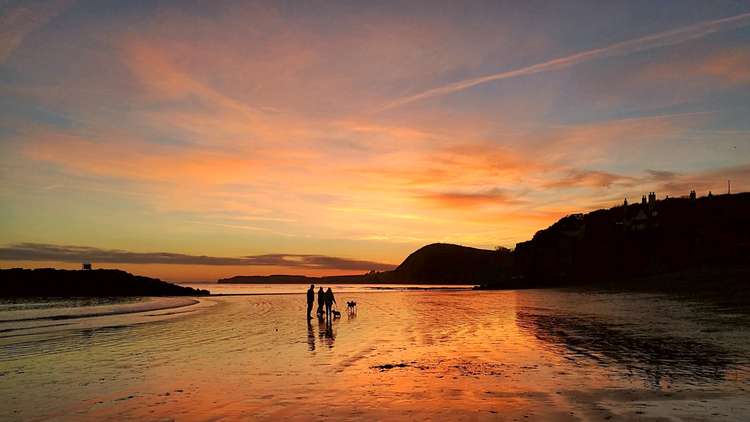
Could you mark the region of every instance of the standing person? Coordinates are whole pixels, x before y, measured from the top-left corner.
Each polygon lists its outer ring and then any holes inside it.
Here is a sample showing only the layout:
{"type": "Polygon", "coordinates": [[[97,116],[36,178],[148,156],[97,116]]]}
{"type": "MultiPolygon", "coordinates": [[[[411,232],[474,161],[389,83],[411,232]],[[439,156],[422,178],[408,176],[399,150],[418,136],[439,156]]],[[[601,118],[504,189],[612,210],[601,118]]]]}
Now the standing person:
{"type": "Polygon", "coordinates": [[[324,311],[325,293],[322,287],[320,287],[318,292],[317,295],[318,305],[317,314],[318,318],[323,318],[324,311]]]}
{"type": "Polygon", "coordinates": [[[328,320],[328,321],[332,321],[332,306],[335,302],[336,303],[334,295],[331,289],[329,287],[325,293],[325,298],[326,316],[328,320]]]}
{"type": "Polygon", "coordinates": [[[307,292],[307,316],[308,320],[312,319],[311,314],[311,310],[312,310],[315,298],[315,294],[314,287],[316,287],[312,284],[311,283],[310,287],[307,292]]]}

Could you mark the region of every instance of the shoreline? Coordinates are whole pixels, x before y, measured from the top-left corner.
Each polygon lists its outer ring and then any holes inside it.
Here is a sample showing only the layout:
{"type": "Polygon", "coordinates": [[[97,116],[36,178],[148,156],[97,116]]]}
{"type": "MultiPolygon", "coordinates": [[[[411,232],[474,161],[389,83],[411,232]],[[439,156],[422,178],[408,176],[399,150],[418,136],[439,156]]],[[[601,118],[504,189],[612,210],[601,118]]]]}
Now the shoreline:
{"type": "MultiPolygon", "coordinates": [[[[378,292],[396,292],[419,291],[472,291],[476,290],[468,286],[465,288],[383,288],[364,291],[348,292],[346,293],[357,293],[355,294],[378,292]]],[[[262,292],[246,293],[223,293],[211,294],[206,297],[238,296],[269,296],[292,295],[302,295],[306,294],[305,290],[300,292],[270,292],[266,293],[262,292]]]]}
{"type": "Polygon", "coordinates": [[[50,320],[51,321],[88,318],[139,313],[175,309],[193,306],[200,303],[199,299],[189,297],[173,296],[158,297],[143,297],[148,300],[131,303],[74,307],[56,307],[44,309],[20,310],[12,310],[0,312],[0,324],[50,320]],[[14,318],[7,318],[7,316],[21,316],[14,318]],[[23,315],[35,315],[24,318],[23,315]],[[91,310],[91,312],[84,311],[91,310]]]}

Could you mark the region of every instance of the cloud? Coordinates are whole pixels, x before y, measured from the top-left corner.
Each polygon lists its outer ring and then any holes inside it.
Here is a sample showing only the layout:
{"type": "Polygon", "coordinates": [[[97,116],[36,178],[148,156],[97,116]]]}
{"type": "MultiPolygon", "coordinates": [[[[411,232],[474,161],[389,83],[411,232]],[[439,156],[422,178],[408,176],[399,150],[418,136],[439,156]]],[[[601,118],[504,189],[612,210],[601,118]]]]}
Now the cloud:
{"type": "Polygon", "coordinates": [[[658,114],[633,117],[594,121],[572,125],[548,127],[528,135],[525,143],[527,147],[526,154],[544,159],[550,163],[557,163],[564,167],[597,167],[609,165],[614,157],[632,156],[634,153],[668,143],[672,139],[706,122],[717,113],[713,111],[702,111],[665,114],[658,114]]]}
{"type": "Polygon", "coordinates": [[[83,174],[122,178],[132,180],[171,182],[189,182],[194,184],[223,183],[239,180],[250,180],[268,163],[255,156],[238,155],[215,148],[205,147],[185,147],[153,144],[132,136],[119,137],[114,132],[108,140],[94,140],[75,135],[60,134],[47,130],[34,130],[24,133],[34,140],[26,142],[22,149],[26,156],[35,160],[55,163],[83,174]]]}
{"type": "Polygon", "coordinates": [[[660,181],[665,181],[674,179],[677,175],[676,173],[669,171],[659,170],[647,169],[646,172],[652,179],[660,181]]]}
{"type": "Polygon", "coordinates": [[[582,63],[603,58],[627,55],[635,53],[679,44],[696,39],[718,32],[741,28],[750,24],[750,12],[725,18],[704,22],[617,43],[604,47],[585,51],[518,69],[460,81],[427,90],[417,94],[400,98],[385,105],[378,112],[399,107],[413,102],[435,97],[446,95],[489,82],[566,68],[582,63]]]}
{"type": "Polygon", "coordinates": [[[69,262],[78,263],[87,261],[105,263],[134,264],[166,264],[189,265],[232,266],[277,266],[304,269],[359,270],[363,271],[370,270],[380,271],[394,269],[394,265],[376,262],[313,254],[271,254],[236,257],[221,257],[161,252],[134,252],[112,249],[101,249],[96,247],[31,243],[19,243],[0,248],[0,260],[17,261],[36,261],[69,262]]]}
{"type": "Polygon", "coordinates": [[[3,63],[8,56],[21,44],[27,35],[40,28],[69,7],[74,2],[69,0],[52,0],[50,1],[36,1],[32,2],[24,1],[12,1],[5,3],[5,7],[0,6],[0,63],[3,63]]]}
{"type": "Polygon", "coordinates": [[[687,195],[690,190],[696,190],[700,195],[705,194],[711,190],[715,193],[722,193],[726,192],[727,186],[727,181],[730,180],[733,187],[732,192],[747,191],[750,184],[750,164],[741,165],[688,173],[677,173],[648,170],[650,177],[656,184],[654,188],[656,191],[675,196],[687,195]]]}
{"type": "Polygon", "coordinates": [[[420,195],[420,198],[426,199],[435,203],[441,206],[460,208],[469,208],[486,205],[501,204],[516,204],[522,202],[512,194],[501,189],[494,188],[486,191],[466,193],[467,192],[439,192],[420,195]]]}
{"type": "Polygon", "coordinates": [[[591,187],[604,187],[608,188],[615,184],[635,182],[634,178],[615,174],[603,171],[592,171],[588,170],[572,169],[567,172],[567,175],[559,179],[548,182],[544,187],[551,188],[591,187]]]}
{"type": "MultiPolygon", "coordinates": [[[[166,244],[158,230],[143,233],[135,250],[170,250],[172,244],[222,236],[223,251],[261,244],[271,251],[285,250],[290,242],[321,253],[395,262],[407,248],[385,242],[453,241],[478,246],[527,239],[535,230],[566,213],[589,208],[601,201],[654,189],[660,182],[640,172],[645,168],[684,170],[734,163],[718,147],[708,155],[695,150],[692,136],[722,119],[679,111],[728,108],[726,103],[695,104],[677,109],[642,107],[642,90],[657,91],[660,98],[689,89],[689,84],[672,85],[667,93],[645,84],[641,90],[627,87],[638,100],[624,107],[596,106],[582,95],[576,81],[539,80],[539,85],[503,96],[448,109],[412,109],[375,116],[364,112],[414,90],[420,80],[432,86],[465,77],[472,68],[499,69],[498,62],[525,63],[565,39],[548,39],[542,24],[531,32],[525,22],[504,23],[502,16],[476,20],[470,25],[457,24],[454,13],[420,15],[347,9],[331,28],[328,13],[305,15],[263,6],[218,7],[210,16],[188,7],[138,5],[138,13],[91,13],[86,4],[64,13],[65,24],[37,28],[8,60],[15,76],[0,86],[7,99],[7,131],[0,161],[2,203],[22,211],[31,200],[39,213],[15,212],[5,227],[32,227],[27,231],[7,230],[7,244],[31,240],[111,246],[103,240],[161,220],[183,228],[166,244]],[[62,204],[70,221],[103,221],[108,227],[83,230],[70,240],[67,223],[53,231],[33,223],[40,218],[53,225],[62,204]],[[342,239],[360,246],[340,252],[342,239]],[[149,220],[130,217],[130,211],[149,215],[149,220]],[[526,46],[535,38],[538,42],[532,52],[526,46]],[[642,117],[653,112],[674,114],[642,117]]],[[[524,72],[542,72],[637,49],[683,38],[714,29],[706,22],[662,37],[662,41],[640,39],[538,65],[524,72]]],[[[698,68],[699,73],[744,80],[747,54],[740,48],[698,68]]],[[[610,62],[578,68],[576,80],[605,72],[618,76],[595,92],[621,91],[624,70],[610,62]]],[[[285,256],[211,258],[244,264],[276,261],[325,265],[320,259],[285,256]]],[[[681,47],[630,58],[640,66],[674,56],[681,47]]],[[[712,36],[706,43],[726,49],[722,40],[712,36]]],[[[721,142],[733,136],[740,147],[745,135],[722,135],[721,142]]],[[[681,46],[706,54],[694,41],[681,46]]],[[[718,26],[745,25],[745,18],[738,19],[718,26]]],[[[706,85],[718,83],[711,75],[706,85]]],[[[205,253],[227,255],[212,249],[205,253]]]]}
{"type": "Polygon", "coordinates": [[[682,86],[688,81],[696,87],[701,87],[715,90],[717,86],[722,87],[730,87],[750,81],[750,47],[747,43],[706,53],[701,50],[692,51],[688,49],[683,49],[665,60],[643,67],[631,75],[635,84],[650,86],[672,81],[682,86]]]}

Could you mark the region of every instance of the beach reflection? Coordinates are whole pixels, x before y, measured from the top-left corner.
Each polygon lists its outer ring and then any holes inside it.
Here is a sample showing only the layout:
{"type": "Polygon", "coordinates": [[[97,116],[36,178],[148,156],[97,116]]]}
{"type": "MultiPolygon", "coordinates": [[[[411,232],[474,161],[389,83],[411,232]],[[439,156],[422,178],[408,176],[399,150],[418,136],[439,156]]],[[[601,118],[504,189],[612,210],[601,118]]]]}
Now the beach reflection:
{"type": "Polygon", "coordinates": [[[318,319],[319,329],[319,338],[322,344],[326,345],[328,348],[332,348],[334,343],[335,338],[335,334],[334,327],[335,321],[330,321],[323,318],[318,319]]]}
{"type": "Polygon", "coordinates": [[[733,354],[717,345],[692,338],[663,334],[651,334],[643,322],[638,325],[618,325],[599,320],[594,316],[581,316],[561,314],[546,309],[521,309],[516,312],[517,324],[521,330],[529,333],[549,346],[558,354],[576,364],[586,361],[605,368],[618,369],[628,376],[640,377],[652,387],[657,388],[681,382],[717,383],[725,379],[728,370],[741,364],[743,357],[733,354]]]}
{"type": "MultiPolygon", "coordinates": [[[[324,318],[317,318],[316,324],[317,326],[317,336],[320,344],[328,347],[329,348],[333,348],[336,335],[335,328],[337,321],[328,321],[324,318]]],[[[307,322],[307,338],[308,350],[312,352],[316,351],[316,332],[313,327],[313,320],[309,319],[307,322]]]]}
{"type": "Polygon", "coordinates": [[[308,349],[311,351],[315,351],[315,335],[314,333],[312,324],[310,319],[308,319],[307,324],[307,335],[308,349]]]}

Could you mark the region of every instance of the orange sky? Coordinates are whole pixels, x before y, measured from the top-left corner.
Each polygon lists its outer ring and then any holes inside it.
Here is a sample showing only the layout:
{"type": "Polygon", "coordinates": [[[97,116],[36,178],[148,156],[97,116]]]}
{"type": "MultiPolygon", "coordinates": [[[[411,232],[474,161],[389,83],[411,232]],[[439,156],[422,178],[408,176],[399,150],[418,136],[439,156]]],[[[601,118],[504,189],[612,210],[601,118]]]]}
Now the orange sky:
{"type": "Polygon", "coordinates": [[[566,5],[427,3],[370,4],[326,2],[283,6],[273,2],[181,2],[41,1],[0,7],[0,120],[0,266],[78,266],[76,254],[65,248],[50,252],[48,245],[85,247],[97,266],[117,267],[174,280],[211,280],[228,275],[281,273],[336,274],[365,271],[379,264],[397,264],[418,246],[439,241],[488,248],[498,245],[512,247],[568,213],[608,207],[654,190],[660,196],[724,190],[729,178],[737,190],[746,190],[750,176],[750,123],[746,120],[750,78],[750,6],[729,2],[622,3],[572,2],[566,5]],[[288,265],[257,261],[213,264],[165,263],[148,254],[165,253],[224,258],[314,255],[343,260],[288,265]],[[95,262],[113,250],[144,254],[137,261],[95,262]]]}

